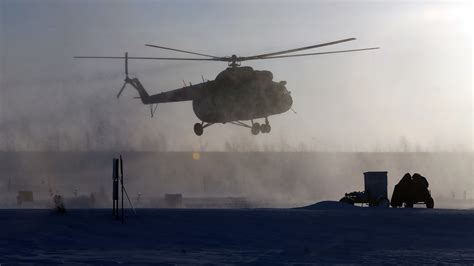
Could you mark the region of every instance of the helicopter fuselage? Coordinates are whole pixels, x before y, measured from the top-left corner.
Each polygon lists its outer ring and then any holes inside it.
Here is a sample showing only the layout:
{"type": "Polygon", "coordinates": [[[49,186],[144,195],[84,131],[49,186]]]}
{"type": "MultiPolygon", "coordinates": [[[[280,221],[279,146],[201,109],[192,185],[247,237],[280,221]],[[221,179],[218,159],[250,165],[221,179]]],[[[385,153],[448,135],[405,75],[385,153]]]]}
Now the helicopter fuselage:
{"type": "Polygon", "coordinates": [[[271,72],[267,71],[258,71],[254,70],[250,67],[237,67],[224,70],[214,80],[187,86],[183,88],[165,92],[145,97],[141,97],[145,104],[184,101],[191,100],[193,105],[194,112],[201,121],[209,123],[223,123],[235,121],[242,121],[262,118],[286,112],[291,108],[293,102],[290,93],[286,88],[284,81],[278,82],[272,81],[273,76],[271,72]]]}
{"type": "Polygon", "coordinates": [[[244,82],[238,86],[220,87],[218,82],[213,82],[203,83],[207,89],[203,96],[193,100],[193,109],[195,114],[201,121],[211,123],[220,123],[258,119],[286,112],[292,107],[292,99],[290,94],[285,87],[284,83],[269,81],[264,82],[257,85],[253,82],[244,82]]]}
{"type": "Polygon", "coordinates": [[[226,88],[218,88],[222,90],[233,90],[241,93],[215,93],[209,97],[200,97],[193,100],[193,109],[195,114],[201,121],[211,123],[223,123],[235,121],[242,121],[262,118],[286,112],[292,107],[292,99],[290,93],[285,89],[283,84],[275,82],[268,82],[267,88],[263,88],[258,91],[252,90],[250,86],[246,87],[244,83],[240,87],[226,88]]]}

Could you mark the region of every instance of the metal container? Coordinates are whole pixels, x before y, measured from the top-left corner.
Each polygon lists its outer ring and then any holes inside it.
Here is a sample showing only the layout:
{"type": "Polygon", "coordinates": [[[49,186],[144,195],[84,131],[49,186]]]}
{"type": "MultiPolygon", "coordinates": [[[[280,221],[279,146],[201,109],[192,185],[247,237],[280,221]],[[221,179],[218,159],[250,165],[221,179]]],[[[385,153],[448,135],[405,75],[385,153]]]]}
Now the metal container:
{"type": "Polygon", "coordinates": [[[387,171],[375,171],[373,172],[364,172],[365,192],[366,192],[368,196],[369,202],[376,202],[380,199],[385,198],[387,198],[387,171]]]}

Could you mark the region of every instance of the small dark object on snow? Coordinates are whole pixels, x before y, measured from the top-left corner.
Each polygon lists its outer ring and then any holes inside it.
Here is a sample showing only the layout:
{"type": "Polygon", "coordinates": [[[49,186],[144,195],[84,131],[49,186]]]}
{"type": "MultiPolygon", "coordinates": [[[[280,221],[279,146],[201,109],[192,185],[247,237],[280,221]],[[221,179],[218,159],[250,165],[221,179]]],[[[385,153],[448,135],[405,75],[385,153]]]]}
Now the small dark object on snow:
{"type": "Polygon", "coordinates": [[[368,201],[368,197],[367,193],[364,192],[366,191],[355,191],[353,192],[347,193],[346,192],[344,197],[340,199],[340,203],[341,202],[353,205],[356,203],[367,203],[368,201]]]}
{"type": "Polygon", "coordinates": [[[60,195],[55,195],[53,198],[53,203],[54,201],[55,208],[58,213],[66,213],[66,209],[65,209],[63,197],[60,195]]]}
{"type": "Polygon", "coordinates": [[[17,203],[18,205],[22,205],[22,203],[27,202],[33,202],[33,192],[31,191],[18,191],[18,194],[16,198],[17,199],[17,203]]]}
{"type": "Polygon", "coordinates": [[[182,194],[165,194],[164,200],[167,208],[179,208],[183,207],[183,199],[182,194]]]}
{"type": "Polygon", "coordinates": [[[434,201],[428,188],[429,186],[428,182],[426,178],[417,173],[412,176],[408,173],[406,173],[395,187],[392,195],[391,204],[394,208],[398,207],[402,207],[403,205],[407,208],[412,208],[414,204],[420,203],[424,203],[427,208],[434,208],[434,201]]]}

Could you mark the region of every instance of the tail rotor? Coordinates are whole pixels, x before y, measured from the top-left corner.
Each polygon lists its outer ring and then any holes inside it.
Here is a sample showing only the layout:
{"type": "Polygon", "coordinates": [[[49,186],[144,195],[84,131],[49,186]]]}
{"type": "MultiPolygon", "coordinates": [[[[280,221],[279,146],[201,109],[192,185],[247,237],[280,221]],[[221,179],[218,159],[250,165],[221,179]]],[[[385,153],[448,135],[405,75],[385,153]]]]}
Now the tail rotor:
{"type": "Polygon", "coordinates": [[[122,86],[117,95],[117,98],[119,98],[124,90],[126,86],[129,82],[130,80],[128,74],[128,52],[125,52],[125,72],[126,78],[125,78],[123,86],[122,86]]]}

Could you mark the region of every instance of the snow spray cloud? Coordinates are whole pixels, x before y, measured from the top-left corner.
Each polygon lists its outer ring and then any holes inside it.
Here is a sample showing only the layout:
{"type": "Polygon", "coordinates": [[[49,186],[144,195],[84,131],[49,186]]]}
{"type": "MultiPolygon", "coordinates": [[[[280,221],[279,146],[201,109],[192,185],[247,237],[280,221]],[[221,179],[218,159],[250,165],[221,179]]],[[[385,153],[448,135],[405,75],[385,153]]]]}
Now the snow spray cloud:
{"type": "MultiPolygon", "coordinates": [[[[444,163],[435,155],[426,159],[402,157],[353,155],[330,153],[323,155],[303,153],[309,151],[405,151],[472,151],[472,69],[470,60],[472,27],[463,4],[445,4],[353,3],[283,2],[274,4],[246,2],[230,3],[201,2],[197,3],[100,2],[72,2],[52,1],[37,3],[17,1],[2,1],[0,15],[0,88],[0,150],[17,151],[232,151],[236,155],[217,155],[193,161],[189,152],[170,160],[153,155],[147,159],[137,155],[128,161],[130,172],[136,174],[135,190],[152,195],[181,191],[185,195],[240,195],[253,198],[306,201],[322,198],[337,199],[342,193],[362,188],[362,171],[389,169],[391,186],[404,172],[418,171],[432,179],[433,191],[442,191],[445,183],[453,188],[472,187],[466,173],[473,173],[464,164],[444,163]],[[136,93],[129,89],[119,101],[114,97],[123,80],[123,61],[76,61],[74,55],[121,55],[126,51],[139,55],[168,56],[175,55],[143,47],[143,43],[149,42],[219,55],[256,53],[274,51],[342,38],[358,37],[358,43],[381,46],[382,50],[372,53],[321,57],[310,59],[256,61],[252,68],[272,71],[275,80],[285,80],[294,100],[297,115],[290,112],[269,118],[273,128],[272,133],[253,136],[244,129],[218,125],[210,127],[200,139],[193,135],[192,126],[196,121],[190,103],[162,105],[158,106],[158,118],[149,119],[147,108],[131,99],[136,93]],[[434,171],[439,165],[451,170],[434,171]],[[268,151],[270,155],[251,153],[256,151],[268,151]],[[155,167],[161,160],[167,164],[155,167]]],[[[151,93],[182,87],[182,80],[200,82],[200,75],[212,80],[226,66],[206,63],[134,62],[130,63],[131,76],[138,76],[151,93]]],[[[109,160],[115,153],[84,153],[86,164],[96,167],[85,176],[110,178],[109,160]],[[93,164],[87,157],[100,156],[99,164],[93,164]]],[[[41,162],[31,168],[31,179],[35,168],[55,172],[59,164],[52,160],[47,163],[41,162]]],[[[56,181],[70,184],[78,174],[74,172],[58,171],[56,181]]]]}
{"type": "MultiPolygon", "coordinates": [[[[281,145],[287,143],[285,150],[353,151],[472,151],[472,122],[471,49],[472,21],[464,3],[443,4],[429,3],[380,3],[376,5],[366,3],[282,2],[273,4],[242,2],[231,3],[199,2],[153,3],[145,2],[74,2],[52,1],[37,3],[18,1],[2,1],[0,33],[1,78],[0,127],[9,140],[3,140],[0,149],[20,150],[51,149],[69,150],[82,149],[102,150],[106,149],[155,150],[197,150],[207,143],[207,150],[222,150],[226,142],[230,143],[247,132],[226,126],[211,127],[200,140],[193,136],[192,125],[197,122],[189,103],[160,105],[157,119],[147,119],[148,110],[128,98],[136,94],[128,90],[119,103],[114,96],[123,79],[123,64],[119,61],[79,61],[72,59],[73,55],[121,55],[126,51],[136,55],[176,56],[173,52],[156,50],[142,46],[147,42],[222,55],[268,52],[346,37],[358,37],[357,43],[347,45],[377,45],[383,49],[368,53],[332,55],[312,58],[256,61],[251,67],[273,71],[275,80],[286,80],[293,97],[296,115],[290,112],[270,118],[273,128],[273,133],[255,139],[259,150],[282,150],[281,145]],[[146,145],[156,137],[167,139],[167,144],[146,145]],[[96,134],[107,135],[107,140],[94,139],[96,134]],[[197,9],[203,15],[198,18],[192,15],[197,9]],[[349,10],[350,15],[339,13],[341,9],[349,10]]],[[[212,63],[198,63],[140,62],[132,61],[130,69],[152,93],[182,87],[182,80],[200,82],[200,75],[212,80],[226,65],[212,63]]],[[[355,48],[344,44],[339,49],[355,48]]]]}

